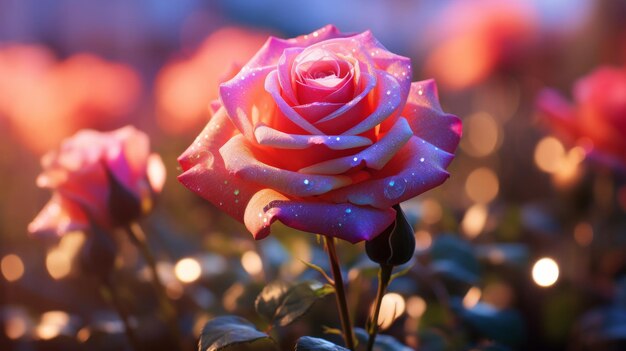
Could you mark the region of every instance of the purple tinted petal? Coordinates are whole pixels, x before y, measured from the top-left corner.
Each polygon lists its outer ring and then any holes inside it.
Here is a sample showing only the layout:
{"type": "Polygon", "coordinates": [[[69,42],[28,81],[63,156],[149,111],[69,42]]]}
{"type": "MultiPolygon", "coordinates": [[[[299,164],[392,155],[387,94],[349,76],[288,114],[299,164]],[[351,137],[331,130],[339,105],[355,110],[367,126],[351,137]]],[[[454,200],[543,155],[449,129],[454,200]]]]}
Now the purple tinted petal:
{"type": "Polygon", "coordinates": [[[413,136],[388,164],[382,171],[373,174],[374,178],[330,192],[323,197],[337,203],[351,202],[357,205],[368,205],[378,208],[386,208],[414,197],[443,183],[449,176],[445,169],[453,158],[453,155],[417,137],[413,136]]]}
{"type": "Polygon", "coordinates": [[[404,109],[402,115],[406,117],[415,135],[444,150],[453,153],[456,149],[462,133],[462,125],[460,119],[454,115],[443,112],[439,104],[437,89],[434,79],[425,81],[415,82],[411,85],[411,91],[409,96],[409,100],[404,109]]]}
{"type": "Polygon", "coordinates": [[[290,227],[309,232],[339,238],[354,243],[374,238],[390,225],[395,219],[395,211],[391,208],[378,209],[366,206],[356,206],[352,204],[333,204],[317,202],[277,201],[270,203],[267,213],[290,227]]]}

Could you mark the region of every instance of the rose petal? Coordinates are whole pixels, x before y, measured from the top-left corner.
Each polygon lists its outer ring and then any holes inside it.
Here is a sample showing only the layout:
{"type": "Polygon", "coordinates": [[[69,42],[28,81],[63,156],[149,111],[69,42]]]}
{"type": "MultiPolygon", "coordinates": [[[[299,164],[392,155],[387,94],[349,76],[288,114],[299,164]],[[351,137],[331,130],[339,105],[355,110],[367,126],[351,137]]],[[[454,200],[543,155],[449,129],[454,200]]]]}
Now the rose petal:
{"type": "Polygon", "coordinates": [[[225,109],[221,108],[212,118],[190,147],[180,156],[178,160],[184,172],[177,179],[188,188],[213,204],[220,209],[236,219],[243,221],[245,209],[251,197],[262,188],[258,185],[233,176],[230,171],[226,169],[219,148],[237,132],[227,115],[225,109]]]}
{"type": "Polygon", "coordinates": [[[402,115],[406,117],[415,135],[440,148],[451,153],[455,151],[459,142],[462,132],[462,125],[460,119],[454,115],[443,112],[439,103],[437,88],[434,80],[424,80],[426,81],[414,82],[411,86],[411,91],[409,95],[409,100],[405,106],[402,115]]]}
{"type": "Polygon", "coordinates": [[[340,204],[333,204],[318,202],[280,201],[270,202],[267,213],[272,219],[278,219],[289,227],[313,233],[336,237],[350,242],[354,244],[364,240],[370,240],[377,236],[395,220],[395,212],[392,208],[378,209],[367,206],[358,206],[346,203],[340,204]]]}
{"type": "Polygon", "coordinates": [[[450,176],[445,169],[453,158],[453,155],[417,137],[413,136],[386,166],[382,171],[373,174],[374,178],[336,190],[322,196],[336,203],[343,203],[348,202],[358,205],[367,205],[379,208],[386,208],[416,196],[443,183],[450,176]]]}
{"type": "MultiPolygon", "coordinates": [[[[150,143],[147,135],[131,126],[127,126],[113,132],[110,138],[108,147],[104,150],[106,159],[103,160],[111,173],[120,184],[139,198],[139,194],[135,194],[138,184],[144,180],[146,176],[147,160],[150,153],[150,143]],[[113,147],[118,145],[120,147],[113,147]]],[[[101,138],[107,136],[101,134],[101,138]]]]}
{"type": "Polygon", "coordinates": [[[344,37],[354,35],[350,33],[341,33],[334,25],[328,25],[309,34],[289,39],[283,39],[274,37],[270,37],[257,53],[246,65],[250,68],[255,68],[275,65],[284,51],[289,48],[298,47],[307,47],[312,45],[315,43],[333,38],[344,37]]]}
{"type": "Polygon", "coordinates": [[[264,125],[260,125],[255,128],[255,136],[258,143],[265,146],[282,149],[306,149],[313,145],[323,145],[333,150],[342,150],[371,145],[372,141],[368,138],[360,136],[331,136],[309,135],[303,135],[287,134],[264,125]]]}
{"type": "Polygon", "coordinates": [[[278,61],[277,68],[277,72],[279,84],[282,89],[282,95],[287,100],[290,105],[299,105],[296,95],[292,77],[294,62],[296,58],[304,49],[299,47],[296,48],[290,48],[285,50],[278,61]]]}
{"type": "Polygon", "coordinates": [[[34,235],[52,235],[61,236],[66,233],[72,231],[85,229],[89,226],[89,222],[81,207],[71,201],[66,199],[56,193],[28,226],[28,232],[34,235]]]}
{"type": "Polygon", "coordinates": [[[296,125],[309,133],[317,135],[323,135],[324,133],[311,124],[307,119],[297,113],[284,99],[281,95],[281,88],[278,79],[278,75],[276,71],[271,71],[268,75],[265,81],[265,88],[267,92],[269,92],[279,109],[283,112],[284,116],[296,125]]]}
{"type": "Polygon", "coordinates": [[[263,68],[243,70],[234,78],[227,82],[220,85],[219,94],[223,105],[227,112],[229,117],[240,132],[250,140],[254,140],[254,125],[260,122],[265,122],[267,125],[269,121],[261,121],[262,118],[273,115],[272,106],[272,99],[266,92],[264,87],[266,78],[271,71],[276,76],[275,67],[263,67],[263,68]]]}
{"type": "Polygon", "coordinates": [[[270,166],[260,161],[259,159],[267,158],[252,149],[248,141],[240,135],[236,135],[220,148],[220,153],[223,157],[226,168],[227,169],[245,181],[255,182],[276,190],[282,193],[294,196],[302,197],[318,195],[347,185],[351,183],[351,178],[344,176],[308,175],[295,172],[270,166]]]}
{"type": "MultiPolygon", "coordinates": [[[[339,158],[319,163],[299,170],[300,173],[336,175],[347,172],[352,168],[361,167],[364,163],[367,168],[378,170],[382,169],[387,163],[406,143],[414,134],[405,118],[399,118],[393,128],[382,137],[378,142],[364,150],[354,155],[339,158]]],[[[342,136],[345,138],[349,136],[342,136]]]]}
{"type": "Polygon", "coordinates": [[[346,104],[340,103],[318,102],[308,104],[293,106],[292,108],[296,113],[303,117],[308,121],[315,123],[319,120],[329,115],[346,104]]]}
{"type": "MultiPolygon", "coordinates": [[[[397,80],[384,71],[376,70],[377,83],[374,90],[375,97],[374,100],[379,102],[371,114],[358,123],[342,133],[344,135],[358,135],[372,129],[379,124],[400,107],[402,103],[401,96],[398,92],[399,86],[397,80]]],[[[321,120],[316,123],[317,124],[339,117],[340,120],[344,120],[343,116],[338,115],[342,107],[328,117],[321,120]]],[[[338,121],[333,122],[338,124],[338,121]]]]}

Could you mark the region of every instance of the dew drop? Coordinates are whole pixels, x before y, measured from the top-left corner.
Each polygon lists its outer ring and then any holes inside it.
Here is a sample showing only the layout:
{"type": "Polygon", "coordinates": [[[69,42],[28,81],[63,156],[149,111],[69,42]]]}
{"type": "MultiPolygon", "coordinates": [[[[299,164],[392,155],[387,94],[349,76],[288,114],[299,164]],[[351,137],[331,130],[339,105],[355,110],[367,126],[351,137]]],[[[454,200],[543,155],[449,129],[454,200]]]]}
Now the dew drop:
{"type": "Polygon", "coordinates": [[[384,195],[389,199],[394,199],[398,198],[403,195],[406,189],[407,180],[402,179],[391,179],[387,184],[384,189],[384,195]]]}
{"type": "MultiPolygon", "coordinates": [[[[390,89],[389,91],[388,89],[386,92],[387,95],[390,95],[391,93],[390,89]]],[[[421,95],[421,94],[420,93],[420,95],[421,95]]]]}
{"type": "Polygon", "coordinates": [[[423,158],[424,157],[420,158],[420,162],[424,162],[426,160],[423,158]]]}
{"type": "Polygon", "coordinates": [[[421,90],[422,89],[418,90],[418,93],[420,96],[423,95],[423,91],[421,90]]]}
{"type": "Polygon", "coordinates": [[[306,179],[302,182],[306,185],[309,185],[310,183],[311,182],[307,179],[306,179]]]}
{"type": "Polygon", "coordinates": [[[359,161],[358,160],[358,157],[354,157],[353,160],[355,162],[359,161]]]}
{"type": "Polygon", "coordinates": [[[346,214],[350,214],[352,212],[351,208],[346,208],[345,211],[346,214]]]}
{"type": "Polygon", "coordinates": [[[228,182],[227,180],[224,180],[224,183],[225,185],[229,183],[228,182]]]}
{"type": "Polygon", "coordinates": [[[235,189],[233,192],[233,193],[235,196],[239,195],[240,191],[239,189],[235,189]]]}
{"type": "Polygon", "coordinates": [[[340,141],[340,137],[336,137],[336,141],[340,141]]]}

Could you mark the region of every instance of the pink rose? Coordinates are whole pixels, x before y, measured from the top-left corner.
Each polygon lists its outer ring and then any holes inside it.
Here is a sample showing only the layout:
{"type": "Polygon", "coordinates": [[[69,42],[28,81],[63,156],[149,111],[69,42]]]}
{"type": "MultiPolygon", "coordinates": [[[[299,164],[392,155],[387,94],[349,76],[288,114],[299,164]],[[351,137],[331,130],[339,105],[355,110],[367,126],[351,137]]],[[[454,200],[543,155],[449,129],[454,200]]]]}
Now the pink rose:
{"type": "Polygon", "coordinates": [[[32,233],[53,233],[60,236],[68,231],[86,229],[90,221],[106,228],[128,223],[151,209],[154,195],[161,191],[165,178],[165,168],[158,154],[150,154],[148,135],[130,126],[110,132],[103,133],[92,130],[83,130],[63,142],[59,150],[52,151],[43,156],[41,163],[44,170],[37,179],[38,186],[51,189],[53,193],[52,199],[29,225],[28,230],[32,233]]]}
{"type": "Polygon", "coordinates": [[[271,37],[235,77],[220,86],[221,105],[197,139],[178,159],[184,171],[178,178],[184,185],[243,223],[257,239],[268,236],[271,222],[278,220],[295,229],[337,237],[353,242],[372,239],[395,220],[394,206],[442,183],[449,176],[445,169],[451,161],[461,135],[461,124],[458,118],[441,110],[434,81],[411,82],[412,73],[409,59],[389,52],[368,32],[355,35],[340,33],[334,26],[327,26],[310,34],[287,40],[271,37]]]}
{"type": "Polygon", "coordinates": [[[576,82],[573,88],[574,104],[570,103],[559,93],[552,89],[544,89],[537,98],[537,106],[539,110],[548,120],[556,131],[567,138],[581,143],[588,151],[592,149],[598,151],[595,155],[608,162],[621,164],[626,166],[626,68],[600,67],[576,82]]]}

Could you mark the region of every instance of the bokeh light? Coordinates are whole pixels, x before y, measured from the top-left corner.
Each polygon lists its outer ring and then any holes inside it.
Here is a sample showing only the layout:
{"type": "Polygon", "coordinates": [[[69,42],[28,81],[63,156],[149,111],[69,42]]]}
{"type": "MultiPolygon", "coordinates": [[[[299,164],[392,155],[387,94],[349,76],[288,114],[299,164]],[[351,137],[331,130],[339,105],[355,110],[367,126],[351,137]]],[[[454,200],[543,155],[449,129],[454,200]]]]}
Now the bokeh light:
{"type": "Polygon", "coordinates": [[[494,171],[488,168],[482,167],[472,171],[467,178],[465,185],[466,192],[469,198],[475,202],[483,204],[489,203],[491,201],[496,197],[499,191],[499,182],[497,176],[494,171]]]}
{"type": "Polygon", "coordinates": [[[420,318],[425,312],[427,307],[426,301],[422,297],[418,296],[412,296],[407,299],[406,304],[406,311],[409,316],[416,319],[420,318]]]}
{"type": "Polygon", "coordinates": [[[499,129],[498,122],[489,114],[485,112],[479,112],[466,117],[463,122],[464,130],[464,135],[461,141],[461,148],[470,155],[476,157],[484,157],[493,153],[499,145],[501,132],[499,129]]]}
{"type": "Polygon", "coordinates": [[[551,286],[557,282],[559,275],[559,268],[556,262],[552,259],[547,257],[539,260],[533,265],[532,272],[532,277],[536,284],[542,287],[547,287],[551,286]]]}
{"type": "Polygon", "coordinates": [[[480,234],[483,230],[486,224],[488,216],[488,210],[486,206],[482,204],[474,204],[467,210],[461,222],[461,227],[465,235],[469,238],[474,238],[480,234]]]}
{"type": "Polygon", "coordinates": [[[468,309],[469,309],[475,306],[479,302],[482,295],[482,292],[480,288],[476,287],[471,287],[467,292],[464,297],[462,301],[463,306],[468,309]]]}
{"type": "Polygon", "coordinates": [[[251,250],[244,252],[241,258],[241,263],[244,269],[249,274],[254,276],[259,274],[263,271],[263,266],[261,258],[257,252],[251,250]]]}
{"type": "Polygon", "coordinates": [[[384,330],[390,327],[396,319],[400,317],[405,311],[406,305],[404,298],[400,295],[396,293],[391,292],[384,295],[382,301],[378,319],[378,323],[381,329],[384,330]]]}
{"type": "Polygon", "coordinates": [[[70,317],[66,312],[60,311],[51,311],[43,313],[41,317],[40,322],[36,329],[36,334],[38,338],[45,340],[51,339],[57,337],[64,329],[70,321],[70,317]]]}
{"type": "Polygon", "coordinates": [[[182,282],[186,283],[190,283],[195,281],[199,279],[202,273],[202,269],[199,263],[196,259],[190,258],[183,258],[177,262],[174,268],[176,277],[182,282]]]}
{"type": "Polygon", "coordinates": [[[24,265],[21,259],[18,255],[14,254],[11,254],[4,256],[0,262],[0,270],[2,274],[7,281],[12,282],[19,280],[23,276],[24,272],[24,265]]]}

